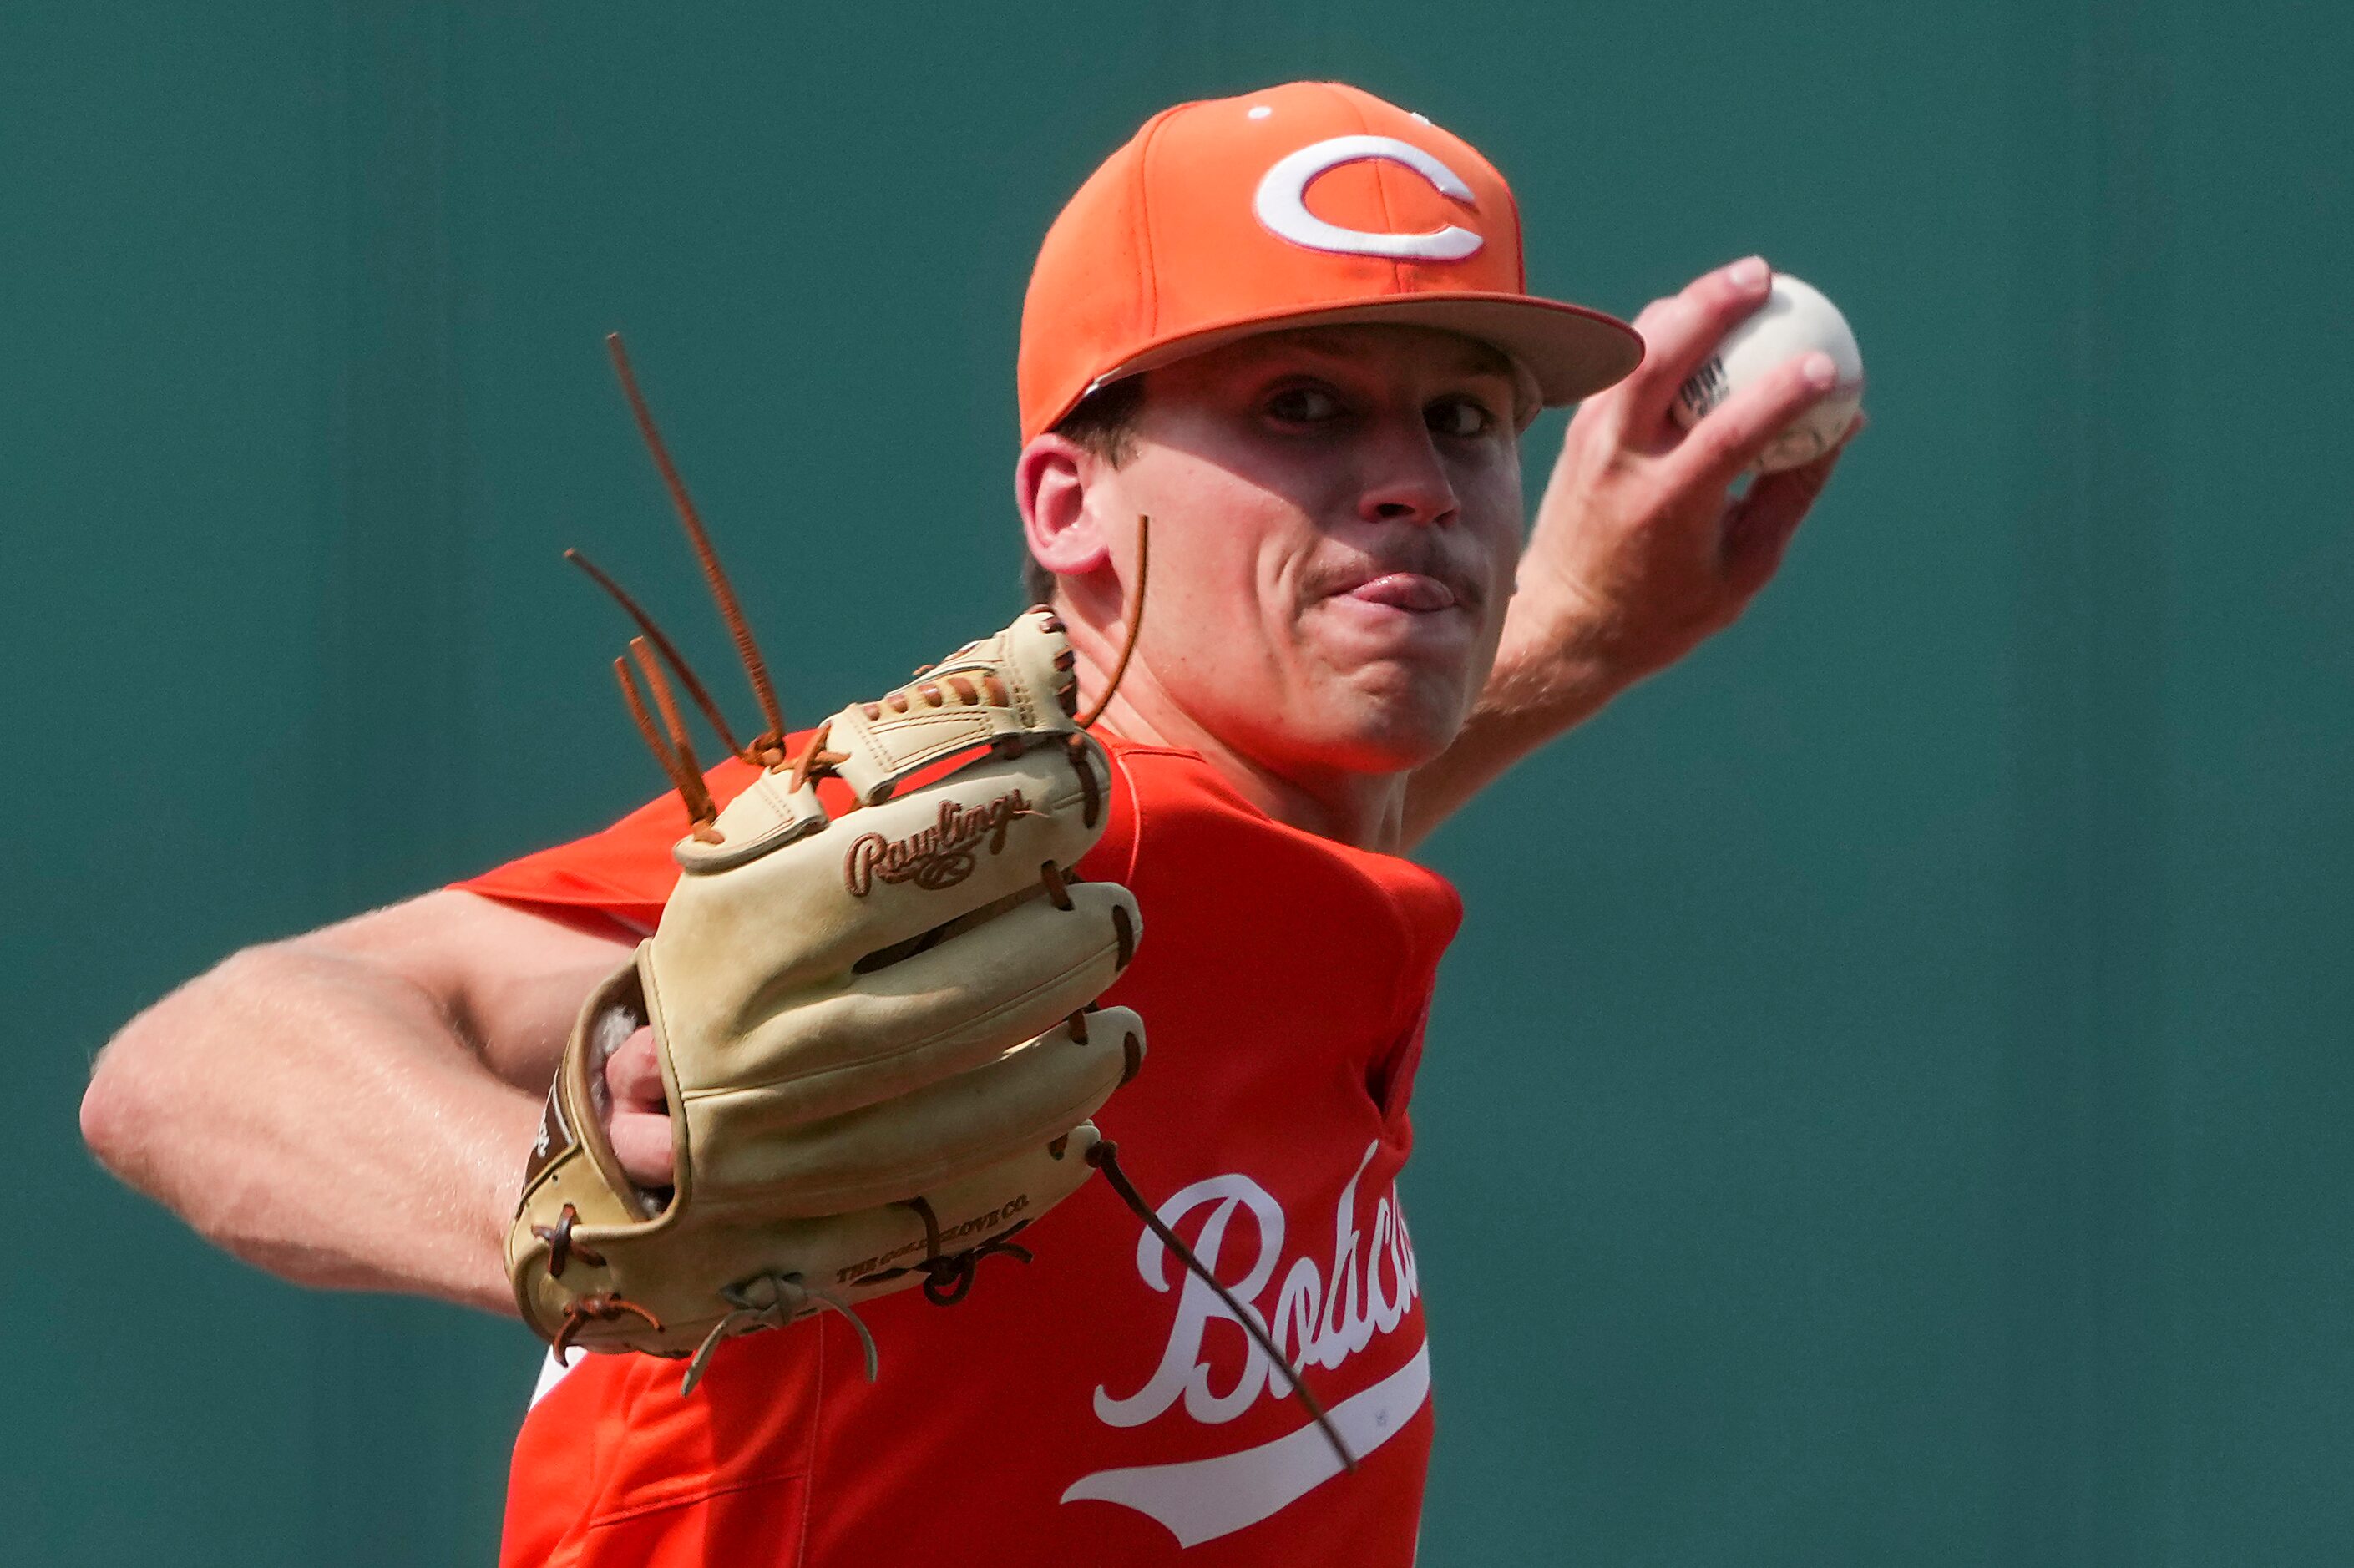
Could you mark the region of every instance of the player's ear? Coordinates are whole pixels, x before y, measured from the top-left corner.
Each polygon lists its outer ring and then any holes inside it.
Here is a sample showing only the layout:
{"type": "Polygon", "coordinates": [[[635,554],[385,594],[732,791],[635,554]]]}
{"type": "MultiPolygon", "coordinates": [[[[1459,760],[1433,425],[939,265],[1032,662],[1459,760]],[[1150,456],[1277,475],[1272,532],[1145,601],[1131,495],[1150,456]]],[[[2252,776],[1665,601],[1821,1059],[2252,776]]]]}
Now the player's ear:
{"type": "Polygon", "coordinates": [[[1089,483],[1104,467],[1091,453],[1066,437],[1048,432],[1032,440],[1018,457],[1015,476],[1016,498],[1031,555],[1043,566],[1059,577],[1083,576],[1099,569],[1108,562],[1108,545],[1096,508],[1088,504],[1089,483]]]}

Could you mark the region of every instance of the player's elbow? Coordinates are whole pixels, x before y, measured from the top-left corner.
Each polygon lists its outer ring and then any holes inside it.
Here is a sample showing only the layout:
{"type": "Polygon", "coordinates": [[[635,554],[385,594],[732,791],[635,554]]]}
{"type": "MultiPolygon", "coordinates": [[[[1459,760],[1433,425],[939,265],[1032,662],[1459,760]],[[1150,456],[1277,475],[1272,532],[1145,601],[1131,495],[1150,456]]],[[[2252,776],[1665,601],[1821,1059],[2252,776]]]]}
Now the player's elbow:
{"type": "Polygon", "coordinates": [[[177,989],[128,1022],[96,1056],[80,1107],[80,1129],[86,1146],[102,1167],[128,1184],[153,1193],[157,1189],[159,1151],[170,1144],[178,1119],[198,1113],[190,1087],[201,1078],[200,1059],[209,1026],[270,961],[265,948],[238,954],[177,989]]]}
{"type": "Polygon", "coordinates": [[[91,1076],[80,1102],[79,1115],[80,1130],[85,1145],[103,1167],[116,1172],[137,1115],[109,1048],[94,1061],[91,1076]]]}
{"type": "Polygon", "coordinates": [[[97,1055],[80,1107],[80,1128],[84,1143],[101,1166],[125,1182],[144,1188],[148,1158],[167,1118],[171,1099],[166,1085],[176,1075],[175,1031],[171,1017],[178,992],[126,1023],[97,1055]]]}
{"type": "Polygon", "coordinates": [[[91,1075],[80,1106],[80,1128],[84,1143],[100,1164],[121,1180],[134,1182],[134,1152],[144,1143],[153,1115],[151,1051],[143,1044],[136,1020],[111,1041],[94,1061],[91,1075]]]}

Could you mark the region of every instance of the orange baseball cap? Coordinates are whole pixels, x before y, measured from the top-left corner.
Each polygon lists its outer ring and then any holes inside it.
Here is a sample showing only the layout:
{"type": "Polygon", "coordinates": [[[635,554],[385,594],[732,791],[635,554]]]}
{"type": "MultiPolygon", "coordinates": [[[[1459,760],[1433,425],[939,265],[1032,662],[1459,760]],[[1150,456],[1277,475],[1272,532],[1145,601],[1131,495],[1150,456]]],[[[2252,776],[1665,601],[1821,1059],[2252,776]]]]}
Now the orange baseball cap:
{"type": "Polygon", "coordinates": [[[1527,294],[1518,207],[1502,175],[1469,143],[1367,92],[1337,83],[1294,83],[1236,97],[1182,104],[1155,116],[1089,177],[1059,215],[1043,243],[1025,298],[1017,374],[1023,439],[1051,429],[1091,390],[1124,376],[1261,332],[1314,324],[1385,323],[1441,328],[1495,345],[1524,369],[1545,406],[1574,402],[1617,381],[1641,362],[1643,344],[1631,326],[1601,312],[1527,294]]]}

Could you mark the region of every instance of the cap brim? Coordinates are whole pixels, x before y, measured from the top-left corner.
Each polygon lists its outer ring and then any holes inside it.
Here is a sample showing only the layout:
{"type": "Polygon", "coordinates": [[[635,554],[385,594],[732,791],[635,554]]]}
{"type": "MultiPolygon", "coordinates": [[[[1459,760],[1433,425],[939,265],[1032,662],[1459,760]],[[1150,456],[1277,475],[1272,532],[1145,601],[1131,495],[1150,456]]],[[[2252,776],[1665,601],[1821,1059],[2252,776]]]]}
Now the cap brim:
{"type": "Polygon", "coordinates": [[[1261,316],[1243,318],[1152,344],[1097,377],[1087,390],[1243,339],[1274,331],[1328,325],[1374,323],[1430,327],[1488,343],[1509,355],[1530,373],[1543,407],[1575,403],[1616,383],[1635,369],[1645,355],[1643,340],[1631,325],[1597,310],[1532,296],[1465,291],[1417,293],[1350,302],[1327,308],[1288,308],[1261,316]]]}

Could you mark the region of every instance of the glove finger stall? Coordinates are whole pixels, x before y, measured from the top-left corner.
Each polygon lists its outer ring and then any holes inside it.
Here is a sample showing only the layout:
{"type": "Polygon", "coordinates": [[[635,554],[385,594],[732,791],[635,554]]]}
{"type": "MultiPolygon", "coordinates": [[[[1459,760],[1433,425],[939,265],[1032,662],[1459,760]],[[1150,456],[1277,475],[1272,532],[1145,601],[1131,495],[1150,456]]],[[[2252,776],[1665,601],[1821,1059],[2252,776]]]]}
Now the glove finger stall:
{"type": "Polygon", "coordinates": [[[1052,612],[1032,609],[997,634],[960,647],[914,682],[873,703],[846,707],[829,723],[830,746],[844,758],[835,769],[861,800],[882,799],[906,774],[966,748],[1004,737],[1076,733],[1070,715],[1076,692],[1067,641],[1052,612]]]}
{"type": "Polygon", "coordinates": [[[1069,910],[1037,895],[933,947],[875,970],[843,975],[829,993],[809,998],[705,1053],[673,1054],[679,1098],[689,1110],[715,1092],[763,1099],[756,1130],[738,1127],[726,1137],[759,1136],[868,1105],[982,1065],[1089,1003],[1114,981],[1141,927],[1133,896],[1115,884],[1082,884],[1068,888],[1069,910]]]}
{"type": "Polygon", "coordinates": [[[764,1136],[762,1122],[772,1103],[758,1094],[717,1094],[687,1103],[688,1146],[698,1150],[694,1201],[703,1212],[720,1217],[740,1212],[779,1216],[822,1214],[899,1201],[1065,1135],[1100,1107],[1127,1075],[1127,1036],[1142,1043],[1141,1024],[1125,1011],[1090,1015],[1084,1044],[1066,1022],[981,1066],[922,1086],[882,1103],[790,1128],[789,1136],[764,1136]]]}

